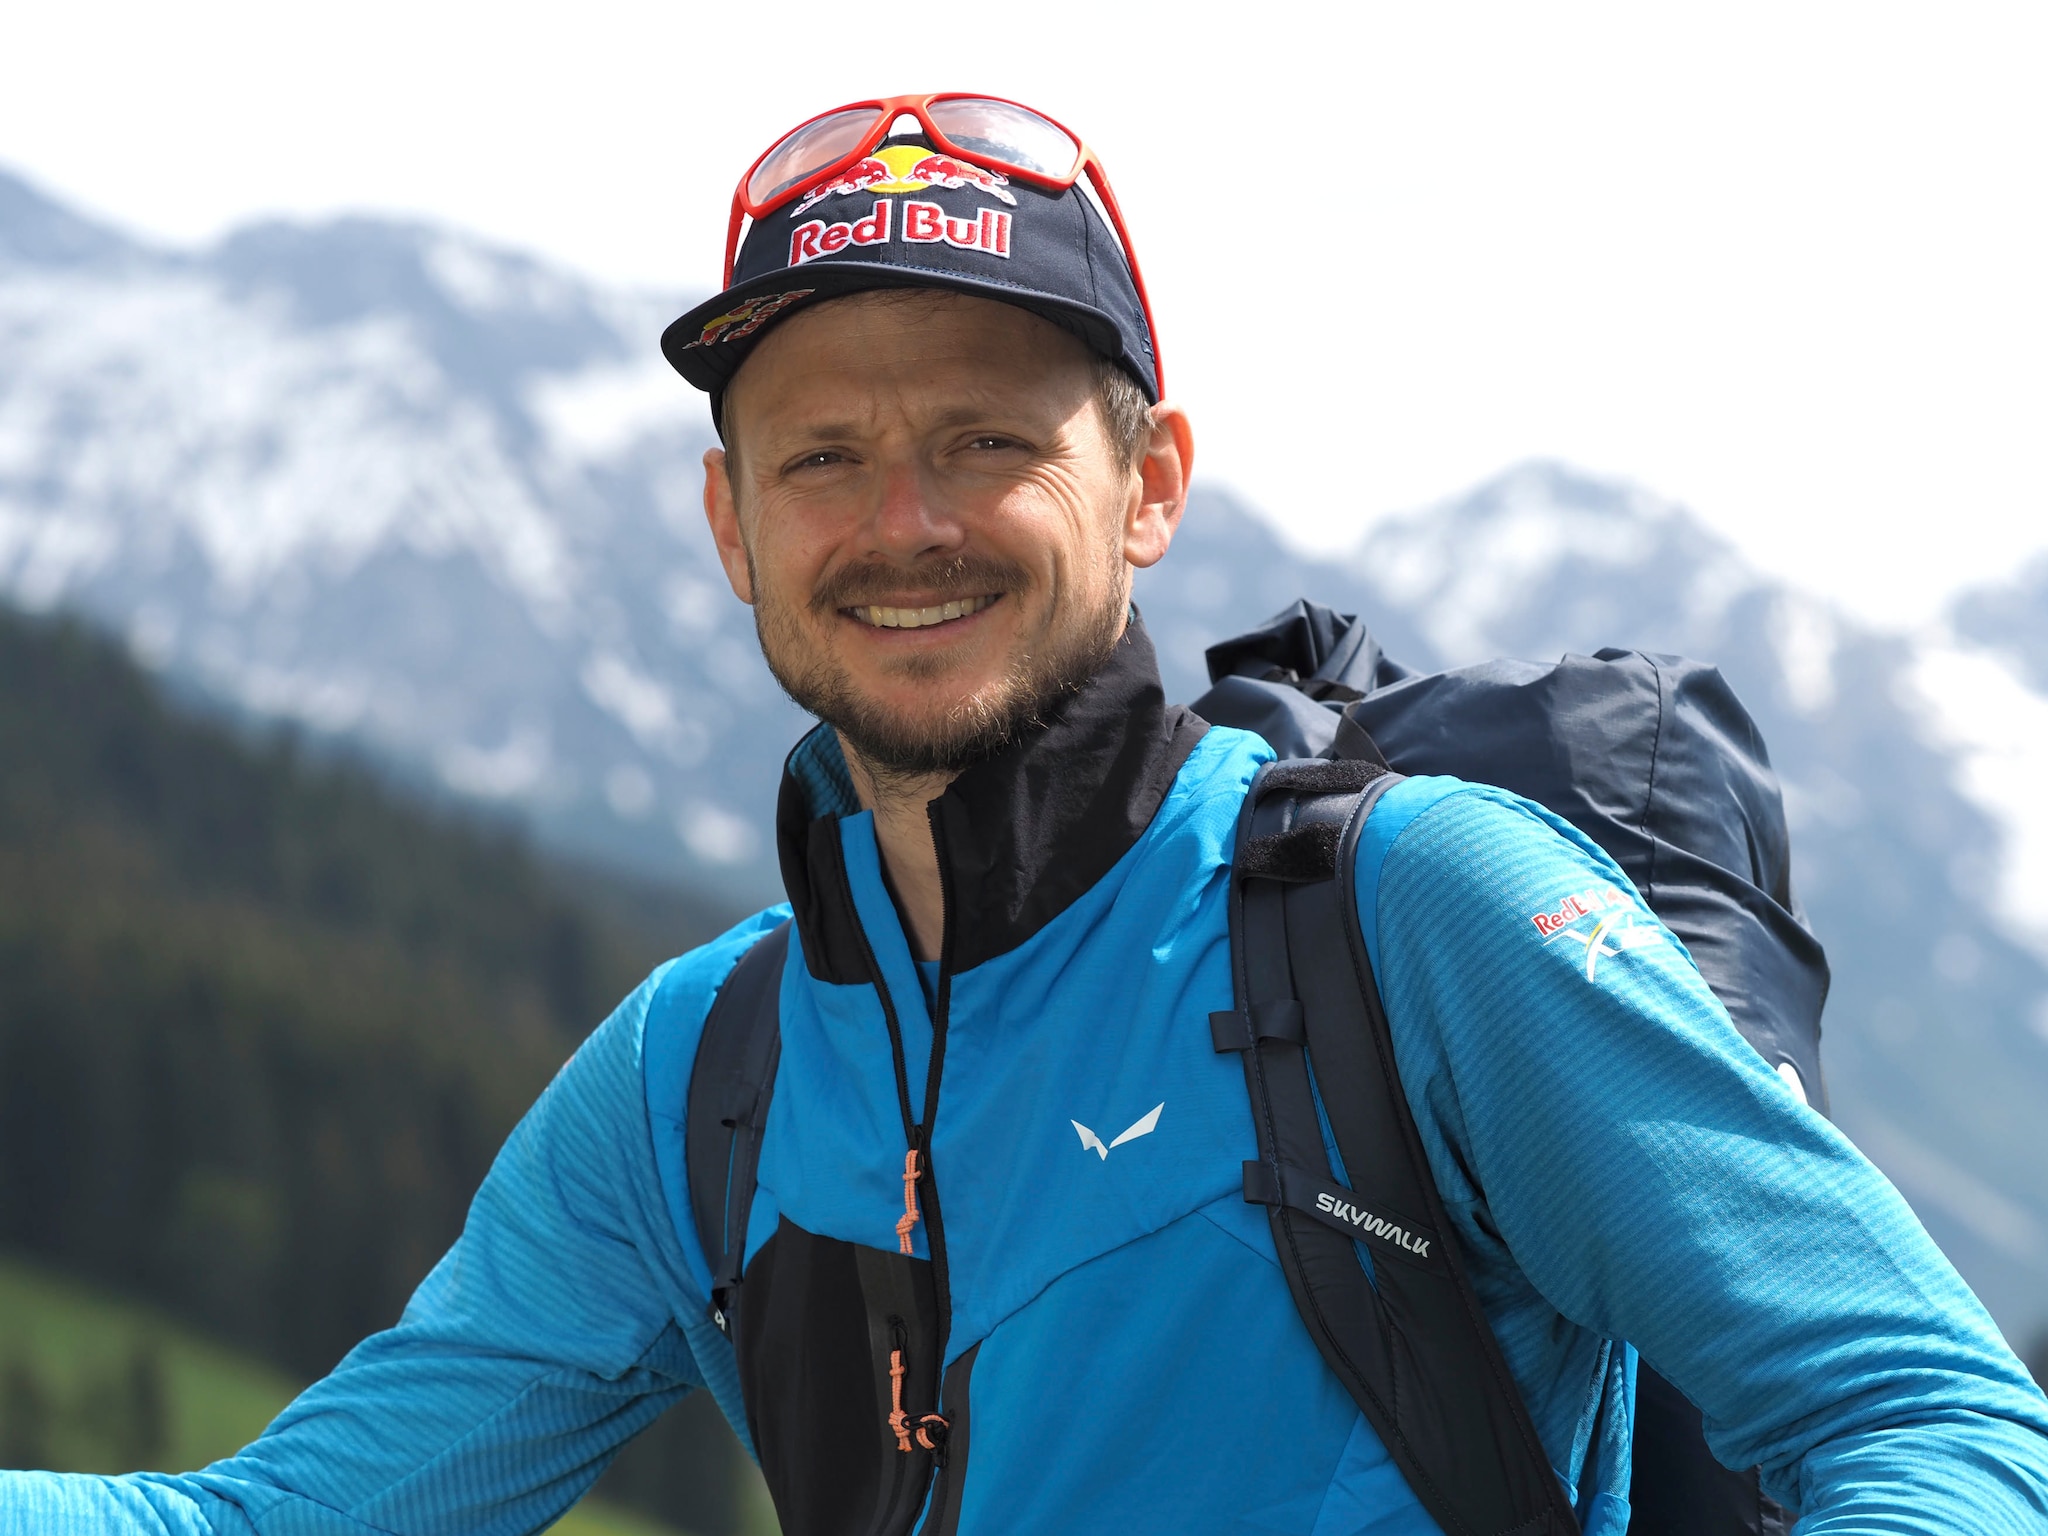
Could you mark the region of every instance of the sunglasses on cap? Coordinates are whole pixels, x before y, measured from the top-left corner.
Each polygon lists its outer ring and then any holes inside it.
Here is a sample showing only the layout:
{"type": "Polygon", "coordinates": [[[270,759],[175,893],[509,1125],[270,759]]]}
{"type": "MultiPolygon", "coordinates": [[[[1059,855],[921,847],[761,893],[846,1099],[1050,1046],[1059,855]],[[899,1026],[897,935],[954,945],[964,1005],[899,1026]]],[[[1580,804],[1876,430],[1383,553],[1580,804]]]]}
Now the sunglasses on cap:
{"type": "Polygon", "coordinates": [[[824,112],[786,133],[757,158],[738,182],[732,203],[721,286],[730,288],[746,220],[759,220],[797,200],[824,191],[849,191],[894,180],[897,172],[874,156],[901,115],[915,117],[935,151],[918,170],[935,184],[999,189],[1009,177],[1053,192],[1064,192],[1085,177],[1120,244],[1152,340],[1154,377],[1163,393],[1163,373],[1157,362],[1157,332],[1139,264],[1104,166],[1093,150],[1062,124],[1023,105],[995,97],[955,93],[895,96],[856,102],[824,112]]]}

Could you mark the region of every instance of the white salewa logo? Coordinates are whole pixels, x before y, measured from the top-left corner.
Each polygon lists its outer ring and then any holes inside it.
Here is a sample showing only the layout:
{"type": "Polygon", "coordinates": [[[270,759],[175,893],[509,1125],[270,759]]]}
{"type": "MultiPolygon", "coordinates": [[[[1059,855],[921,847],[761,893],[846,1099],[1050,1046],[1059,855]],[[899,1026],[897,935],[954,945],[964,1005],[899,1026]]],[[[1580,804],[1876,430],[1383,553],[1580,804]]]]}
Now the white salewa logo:
{"type": "Polygon", "coordinates": [[[1096,1133],[1076,1120],[1069,1121],[1077,1132],[1084,1150],[1095,1150],[1105,1161],[1110,1149],[1151,1133],[1155,1129],[1164,1106],[1163,1102],[1118,1135],[1105,1146],[1096,1133]]]}

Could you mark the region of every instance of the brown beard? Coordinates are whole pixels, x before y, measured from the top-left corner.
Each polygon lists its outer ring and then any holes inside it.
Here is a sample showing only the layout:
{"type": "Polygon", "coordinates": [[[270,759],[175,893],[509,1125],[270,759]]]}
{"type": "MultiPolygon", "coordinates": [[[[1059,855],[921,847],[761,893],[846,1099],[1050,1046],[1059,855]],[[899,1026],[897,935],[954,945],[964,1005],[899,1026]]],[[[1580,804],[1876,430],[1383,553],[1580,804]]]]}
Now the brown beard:
{"type": "MultiPolygon", "coordinates": [[[[844,668],[826,654],[808,654],[802,625],[788,605],[769,598],[749,555],[757,632],[770,671],[795,703],[831,727],[878,778],[903,778],[956,772],[1002,749],[1042,722],[1057,704],[1082,686],[1105,665],[1125,627],[1129,601],[1126,583],[1111,581],[1109,595],[1098,611],[1076,615],[1062,625],[1057,608],[1041,648],[1018,655],[1002,678],[949,708],[938,722],[906,723],[861,694],[844,668]]],[[[1009,563],[983,556],[962,556],[908,569],[866,565],[848,566],[828,577],[812,595],[808,607],[820,619],[912,587],[930,604],[1000,592],[1004,601],[1018,601],[1031,585],[1027,572],[1009,563]]],[[[937,659],[911,658],[904,663],[905,676],[938,678],[945,664],[937,659]]]]}

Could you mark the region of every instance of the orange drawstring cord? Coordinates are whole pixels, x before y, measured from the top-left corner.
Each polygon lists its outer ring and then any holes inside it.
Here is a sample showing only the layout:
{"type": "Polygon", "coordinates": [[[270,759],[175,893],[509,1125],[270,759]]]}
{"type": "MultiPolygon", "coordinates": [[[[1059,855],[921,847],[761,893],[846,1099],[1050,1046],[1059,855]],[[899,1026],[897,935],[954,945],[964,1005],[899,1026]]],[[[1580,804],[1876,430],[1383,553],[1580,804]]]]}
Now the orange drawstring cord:
{"type": "Polygon", "coordinates": [[[916,1183],[919,1177],[919,1152],[913,1148],[907,1152],[903,1174],[905,1214],[897,1220],[895,1227],[899,1240],[899,1250],[902,1255],[910,1255],[914,1252],[910,1234],[921,1218],[916,1198],[916,1183]]]}
{"type": "MultiPolygon", "coordinates": [[[[913,1254],[911,1235],[920,1218],[915,1188],[920,1174],[920,1153],[914,1148],[906,1153],[903,1176],[905,1212],[896,1222],[900,1254],[913,1254]]],[[[903,1380],[907,1372],[901,1348],[891,1350],[890,1365],[892,1408],[888,1421],[901,1452],[910,1453],[913,1447],[908,1417],[902,1402],[903,1380]]],[[[950,1425],[938,1414],[926,1414],[920,1419],[916,1431],[916,1442],[928,1451],[936,1452],[941,1447],[930,1437],[934,1427],[943,1436],[950,1425]]]]}
{"type": "MultiPolygon", "coordinates": [[[[889,1426],[896,1437],[899,1451],[907,1454],[913,1450],[908,1416],[902,1404],[903,1381],[907,1373],[902,1349],[892,1349],[890,1359],[892,1410],[888,1418],[889,1426]]],[[[942,1444],[931,1439],[934,1427],[943,1436],[949,1428],[949,1421],[939,1414],[926,1414],[919,1420],[915,1435],[916,1443],[928,1451],[937,1452],[942,1444]]]]}
{"type": "Polygon", "coordinates": [[[892,1386],[892,1410],[888,1422],[897,1439],[899,1451],[909,1453],[912,1449],[907,1417],[902,1404],[902,1385],[906,1370],[901,1348],[891,1351],[890,1373],[892,1386]]]}

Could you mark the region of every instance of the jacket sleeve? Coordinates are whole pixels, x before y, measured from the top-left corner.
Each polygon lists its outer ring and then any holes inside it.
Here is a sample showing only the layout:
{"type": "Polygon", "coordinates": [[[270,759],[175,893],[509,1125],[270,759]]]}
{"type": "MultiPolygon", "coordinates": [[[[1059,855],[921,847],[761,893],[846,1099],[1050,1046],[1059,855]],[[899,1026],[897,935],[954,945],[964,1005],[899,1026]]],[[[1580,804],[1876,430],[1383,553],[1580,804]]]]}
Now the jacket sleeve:
{"type": "Polygon", "coordinates": [[[1626,1340],[1704,1411],[1710,1447],[1727,1466],[1762,1465],[1767,1492],[1801,1514],[1799,1532],[2048,1531],[2048,1403],[1897,1192],[1833,1125],[1807,1107],[1742,1040],[1684,952],[1600,850],[1564,824],[1504,792],[1412,779],[1382,800],[1360,844],[1359,900],[1408,1098],[1485,1307],[1539,1423],[1567,1334],[1626,1340]]]}
{"type": "Polygon", "coordinates": [[[461,1237],[417,1290],[397,1326],[368,1339],[288,1407],[259,1440],[235,1457],[189,1475],[78,1476],[0,1472],[0,1536],[290,1532],[294,1536],[360,1536],[373,1532],[511,1535],[542,1530],[586,1490],[618,1447],[701,1379],[676,1319],[697,1309],[654,1166],[640,1064],[646,1014],[664,973],[658,971],[578,1050],[507,1141],[472,1206],[461,1237]]]}

